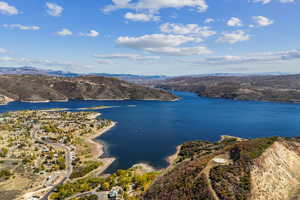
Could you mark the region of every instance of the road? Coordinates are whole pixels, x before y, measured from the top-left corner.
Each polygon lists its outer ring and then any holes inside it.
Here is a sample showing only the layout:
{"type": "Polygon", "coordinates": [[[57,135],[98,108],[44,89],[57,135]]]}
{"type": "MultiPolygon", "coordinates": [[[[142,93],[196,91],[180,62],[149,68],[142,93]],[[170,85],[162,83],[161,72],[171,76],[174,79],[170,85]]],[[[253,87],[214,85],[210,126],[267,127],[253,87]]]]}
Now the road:
{"type": "Polygon", "coordinates": [[[56,187],[64,183],[69,180],[71,175],[73,171],[72,159],[71,154],[71,150],[69,146],[63,144],[57,143],[52,143],[44,141],[37,137],[37,133],[40,128],[39,126],[35,126],[32,130],[32,135],[35,140],[40,143],[45,145],[49,145],[55,148],[63,148],[65,151],[66,172],[66,174],[64,178],[58,183],[52,186],[49,192],[39,199],[44,200],[48,200],[49,197],[56,187]]]}

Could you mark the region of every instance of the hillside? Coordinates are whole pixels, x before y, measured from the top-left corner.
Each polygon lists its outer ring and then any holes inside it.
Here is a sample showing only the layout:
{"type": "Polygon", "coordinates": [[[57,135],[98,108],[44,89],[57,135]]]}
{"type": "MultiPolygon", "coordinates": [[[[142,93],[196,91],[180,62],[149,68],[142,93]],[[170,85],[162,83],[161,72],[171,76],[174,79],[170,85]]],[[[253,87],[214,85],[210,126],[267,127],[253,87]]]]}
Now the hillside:
{"type": "Polygon", "coordinates": [[[140,86],[113,78],[94,76],[70,77],[62,77],[38,75],[0,75],[0,103],[4,104],[13,101],[32,101],[36,102],[43,101],[41,102],[50,101],[66,101],[70,99],[95,100],[106,99],[112,100],[117,99],[133,99],[148,100],[152,99],[157,100],[174,100],[176,97],[164,91],[156,89],[140,86]]]}
{"type": "Polygon", "coordinates": [[[268,101],[291,102],[300,102],[300,75],[284,75],[282,76],[248,76],[238,77],[234,76],[228,77],[229,76],[219,77],[181,77],[169,79],[157,83],[156,87],[173,90],[193,92],[197,93],[200,96],[207,97],[220,98],[224,98],[238,100],[251,100],[268,101]]]}
{"type": "Polygon", "coordinates": [[[143,195],[143,200],[194,200],[198,199],[217,200],[263,200],[267,199],[278,200],[291,200],[300,198],[300,142],[299,138],[286,139],[282,138],[263,138],[239,141],[234,138],[228,137],[220,142],[214,143],[200,141],[185,143],[181,148],[176,164],[155,181],[148,191],[143,195]]]}
{"type": "Polygon", "coordinates": [[[44,69],[29,66],[25,66],[23,67],[0,67],[0,75],[47,75],[54,76],[69,77],[90,76],[101,76],[115,78],[129,82],[139,84],[149,84],[153,82],[158,81],[164,80],[168,78],[167,76],[159,75],[144,75],[124,74],[120,74],[98,73],[88,73],[90,74],[78,73],[70,72],[58,70],[44,69]]]}

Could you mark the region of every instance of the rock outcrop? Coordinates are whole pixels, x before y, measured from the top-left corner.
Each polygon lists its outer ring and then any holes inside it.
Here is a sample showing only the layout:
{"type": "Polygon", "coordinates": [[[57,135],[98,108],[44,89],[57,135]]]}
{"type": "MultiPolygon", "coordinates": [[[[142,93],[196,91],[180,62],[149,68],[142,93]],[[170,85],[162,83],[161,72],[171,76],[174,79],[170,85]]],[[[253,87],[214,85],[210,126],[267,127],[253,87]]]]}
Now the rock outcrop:
{"type": "MultiPolygon", "coordinates": [[[[255,162],[251,171],[251,182],[252,184],[251,199],[256,200],[288,200],[292,197],[297,195],[298,190],[300,187],[300,155],[292,149],[288,148],[287,144],[280,142],[275,142],[272,146],[265,151],[255,162]]],[[[300,151],[300,145],[299,148],[300,151]]]]}
{"type": "Polygon", "coordinates": [[[6,96],[2,95],[0,95],[0,105],[4,105],[9,103],[10,102],[14,101],[14,99],[12,99],[6,96]]]}

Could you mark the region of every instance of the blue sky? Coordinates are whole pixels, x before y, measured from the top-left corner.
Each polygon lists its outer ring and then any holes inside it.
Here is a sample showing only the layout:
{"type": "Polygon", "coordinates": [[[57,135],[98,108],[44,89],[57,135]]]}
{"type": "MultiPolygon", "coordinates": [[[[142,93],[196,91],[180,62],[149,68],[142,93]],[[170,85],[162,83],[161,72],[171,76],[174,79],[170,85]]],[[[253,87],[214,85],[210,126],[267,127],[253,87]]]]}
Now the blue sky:
{"type": "Polygon", "coordinates": [[[74,1],[68,0],[39,1],[33,0],[0,0],[0,66],[5,67],[32,66],[47,69],[57,69],[84,73],[95,72],[117,73],[183,75],[189,74],[220,73],[286,72],[295,73],[300,73],[300,23],[300,6],[298,0],[131,0],[78,0],[74,1]]]}

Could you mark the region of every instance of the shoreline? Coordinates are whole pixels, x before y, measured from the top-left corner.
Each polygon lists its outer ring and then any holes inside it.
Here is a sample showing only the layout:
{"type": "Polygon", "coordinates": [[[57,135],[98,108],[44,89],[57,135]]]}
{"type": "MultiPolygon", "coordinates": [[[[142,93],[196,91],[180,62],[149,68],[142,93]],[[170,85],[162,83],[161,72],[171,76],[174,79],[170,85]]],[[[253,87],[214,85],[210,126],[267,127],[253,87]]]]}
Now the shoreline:
{"type": "MultiPolygon", "coordinates": [[[[100,141],[96,140],[96,139],[104,134],[110,130],[117,125],[117,122],[112,122],[109,126],[104,128],[97,133],[85,139],[85,141],[91,145],[92,149],[92,155],[94,159],[99,161],[103,163],[100,167],[94,170],[93,172],[99,175],[105,171],[116,159],[117,158],[111,157],[101,158],[101,156],[105,154],[105,144],[100,141]]],[[[94,116],[96,118],[101,115],[99,114],[94,116]]]]}
{"type": "Polygon", "coordinates": [[[168,167],[166,168],[172,167],[175,162],[181,149],[181,146],[183,145],[180,145],[176,146],[176,151],[173,155],[172,153],[171,155],[166,157],[166,161],[168,162],[168,167]]]}
{"type": "Polygon", "coordinates": [[[132,166],[131,168],[135,167],[139,167],[145,172],[155,172],[163,170],[166,170],[170,168],[174,165],[180,151],[182,145],[178,145],[177,147],[176,145],[176,152],[166,157],[165,160],[167,161],[168,165],[166,167],[162,168],[156,168],[151,165],[151,164],[144,162],[137,163],[132,166]]]}
{"type": "Polygon", "coordinates": [[[180,100],[180,98],[176,98],[176,99],[165,100],[159,99],[74,99],[56,100],[39,100],[35,101],[25,100],[12,100],[1,103],[0,102],[0,106],[7,105],[10,103],[14,102],[31,103],[43,103],[60,102],[68,102],[72,100],[92,101],[124,101],[128,100],[137,101],[153,101],[170,102],[175,102],[180,100]]]}
{"type": "Polygon", "coordinates": [[[221,142],[228,139],[230,140],[231,139],[238,141],[246,141],[247,139],[239,137],[228,135],[221,135],[220,138],[220,140],[216,142],[221,142]]]}

